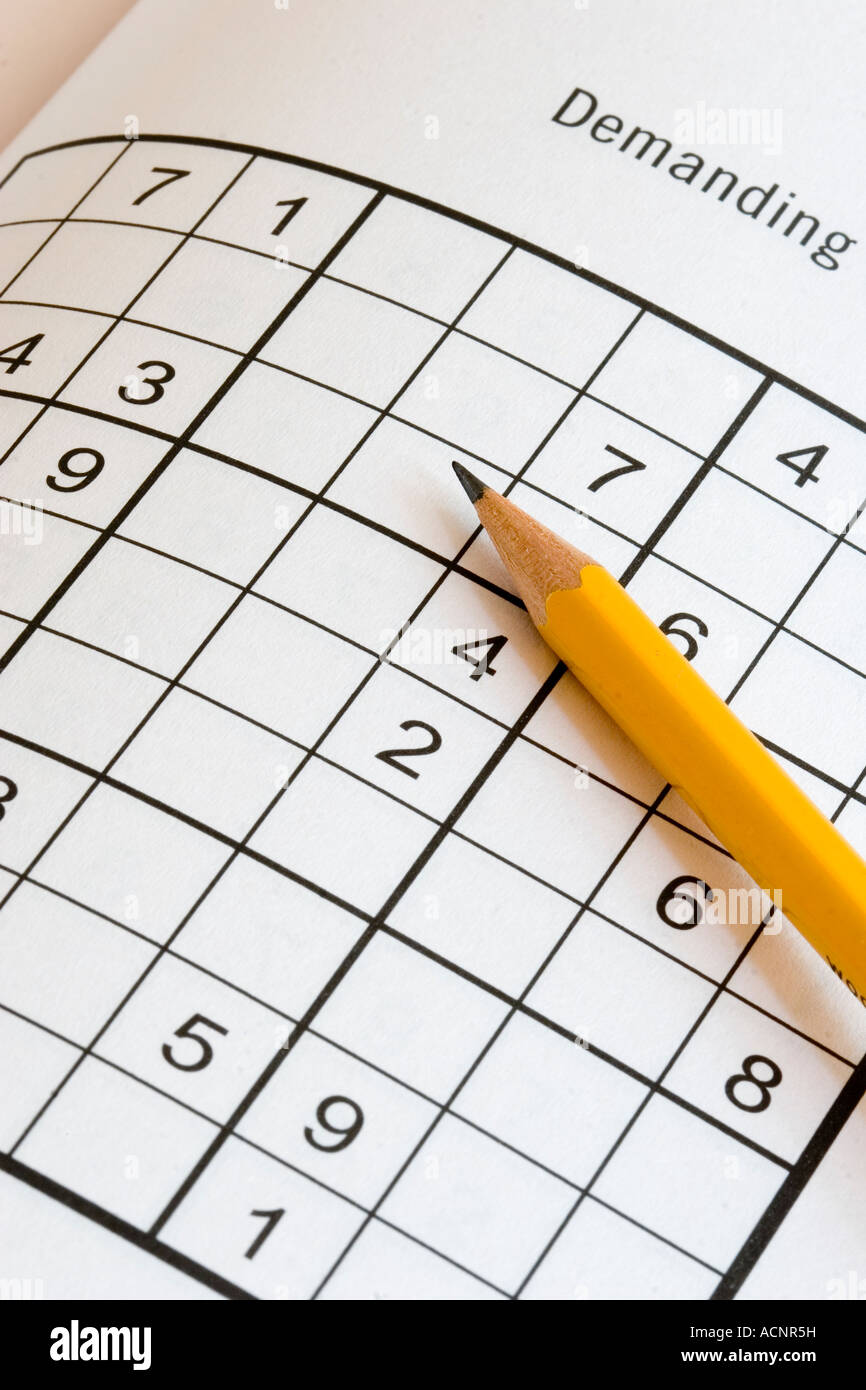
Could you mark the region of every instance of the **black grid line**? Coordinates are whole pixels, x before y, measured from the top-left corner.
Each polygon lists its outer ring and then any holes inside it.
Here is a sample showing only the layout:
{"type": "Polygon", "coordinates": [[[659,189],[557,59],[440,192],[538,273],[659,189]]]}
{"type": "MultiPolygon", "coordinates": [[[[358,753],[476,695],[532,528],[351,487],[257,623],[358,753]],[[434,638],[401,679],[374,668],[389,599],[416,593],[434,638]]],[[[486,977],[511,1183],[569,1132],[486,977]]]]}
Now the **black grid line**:
{"type": "MultiPolygon", "coordinates": [[[[454,1118],[463,1126],[481,1135],[499,1147],[518,1156],[534,1168],[549,1175],[565,1186],[597,1203],[698,1264],[721,1276],[722,1271],[676,1242],[595,1194],[589,1193],[577,1182],[463,1113],[455,1113],[454,1118]]],[[[414,1242],[423,1245],[484,1282],[490,1283],[478,1272],[429,1245],[418,1237],[336,1186],[327,1182],[315,1173],[241,1132],[234,1132],[233,1140],[253,1149],[358,1209],[365,1215],[383,1223],[414,1242]]],[[[91,1054],[101,1064],[212,1125],[220,1123],[214,1116],[138,1074],[114,1059],[98,1052],[91,1054]]],[[[435,1106],[436,1102],[422,1091],[321,1032],[310,1028],[310,1034],[337,1051],[349,1057],[385,1078],[398,1088],[435,1106]]],[[[740,1142],[744,1142],[741,1135],[660,1086],[658,1092],[740,1142]]],[[[0,1004],[0,1010],[81,1051],[81,1045],[6,1005],[0,1004]]],[[[754,1142],[745,1141],[748,1147],[786,1171],[791,1170],[792,1165],[754,1142]]],[[[649,1086],[651,1081],[632,1069],[624,1069],[642,1084],[649,1086]]],[[[290,1015],[278,1015],[291,1023],[290,1015]]],[[[15,1159],[11,1149],[8,1156],[15,1159]]]]}
{"type": "MultiPolygon", "coordinates": [[[[737,418],[734,423],[726,433],[723,439],[708,457],[701,466],[684,493],[679,497],[670,510],[655,529],[649,539],[639,549],[634,559],[627,569],[623,578],[625,582],[635,573],[646,557],[653,551],[653,547],[657,544],[659,540],[673,520],[685,504],[688,498],[713,466],[714,467],[724,450],[730,440],[741,426],[750,410],[754,408],[763,397],[771,382],[777,382],[788,387],[790,389],[795,391],[805,398],[829,410],[839,418],[844,420],[858,428],[863,429],[863,425],[845,412],[838,409],[823,401],[812,393],[804,390],[788,380],[773,373],[766,372],[750,359],[729,349],[726,345],[718,343],[718,341],[696,330],[690,325],[686,324],[682,321],[676,319],[672,316],[667,314],[645,301],[639,299],[633,295],[627,294],[621,291],[616,287],[611,285],[597,277],[585,272],[576,272],[573,266],[568,263],[551,256],[544,253],[539,253],[538,248],[533,247],[527,243],[516,240],[512,238],[507,240],[503,243],[506,248],[505,253],[506,257],[510,254],[513,249],[518,248],[528,250],[534,254],[542,254],[545,259],[555,264],[559,264],[561,268],[566,269],[572,274],[579,273],[586,279],[593,283],[599,284],[604,288],[610,290],[620,298],[628,300],[635,305],[640,313],[649,310],[658,316],[666,320],[683,329],[692,336],[709,343],[727,354],[730,358],[734,359],[763,372],[764,378],[761,385],[755,395],[743,410],[737,418]]],[[[428,850],[425,850],[416,862],[416,865],[413,865],[409,872],[393,892],[389,896],[387,900],[382,906],[377,914],[373,918],[368,920],[368,924],[366,928],[363,932],[355,948],[349,954],[330,983],[331,987],[326,997],[330,997],[330,995],[344,977],[360,953],[365,947],[368,941],[372,938],[372,934],[376,931],[380,929],[399,937],[399,933],[394,933],[393,931],[384,920],[393,905],[399,898],[405,890],[409,883],[415,880],[413,879],[435,851],[435,850],[442,841],[445,835],[449,833],[456,827],[456,823],[466,806],[480,787],[486,780],[492,770],[498,763],[518,737],[522,737],[525,726],[535,709],[539,707],[548,694],[556,685],[561,674],[561,668],[556,668],[547,682],[544,683],[537,692],[533,699],[513,726],[509,729],[500,745],[500,749],[497,749],[492,758],[484,768],[479,776],[463,796],[452,810],[450,816],[445,819],[437,829],[434,835],[428,850]]],[[[260,155],[266,157],[273,157],[282,158],[288,162],[297,164],[303,167],[319,169],[323,171],[336,175],[337,177],[348,178],[352,181],[370,189],[371,193],[375,193],[375,197],[372,204],[368,204],[362,217],[359,221],[364,219],[373,209],[382,198],[386,194],[398,197],[404,196],[399,191],[378,184],[374,184],[367,180],[362,179],[357,176],[352,175],[348,175],[343,171],[335,170],[331,169],[327,166],[319,165],[312,161],[308,161],[297,159],[287,156],[271,156],[268,151],[263,151],[250,147],[231,145],[226,142],[199,140],[188,140],[183,137],[152,137],[156,142],[186,144],[199,144],[203,146],[212,146],[236,150],[249,155],[251,160],[255,156],[260,155]]],[[[807,1147],[807,1152],[811,1154],[812,1167],[806,1171],[807,1165],[804,1168],[804,1158],[798,1159],[798,1165],[795,1165],[795,1172],[799,1175],[800,1187],[795,1190],[791,1186],[791,1191],[793,1192],[792,1201],[806,1180],[809,1174],[817,1163],[831,1141],[843,1121],[839,1121],[837,1112],[838,1108],[838,1101],[837,1105],[832,1108],[822,1125],[816,1135],[807,1147]]],[[[317,502],[327,506],[330,502],[325,496],[328,487],[333,483],[335,479],[346,466],[357,450],[362,446],[369,434],[369,431],[351,453],[347,459],[342,463],[336,473],[329,481],[319,494],[312,494],[309,500],[311,505],[315,505],[317,502]]],[[[770,1229],[772,1222],[770,1219],[770,1213],[773,1209],[772,1205],[765,1216],[766,1216],[765,1226],[768,1233],[765,1239],[763,1233],[759,1241],[757,1238],[752,1239],[749,1249],[748,1259],[752,1264],[762,1249],[763,1249],[772,1232],[777,1227],[773,1226],[771,1231],[770,1229]]],[[[444,561],[446,567],[445,572],[439,579],[433,591],[434,593],[437,586],[441,583],[448,573],[455,571],[460,573],[459,559],[471,542],[472,538],[470,539],[457,555],[451,560],[444,561]]],[[[861,800],[861,795],[858,790],[859,784],[863,778],[859,778],[851,786],[844,789],[845,795],[845,801],[837,809],[837,815],[841,810],[843,805],[852,799],[861,800]]],[[[318,1009],[316,1007],[316,1000],[306,1018],[301,1020],[298,1025],[297,1036],[301,1036],[302,1032],[306,1029],[315,1032],[311,1025],[318,1009]]],[[[487,232],[492,235],[495,235],[502,239],[502,234],[491,228],[487,227],[483,224],[478,223],[469,218],[462,217],[457,215],[455,220],[461,221],[466,225],[471,226],[475,226],[487,232]]],[[[390,415],[390,418],[399,418],[394,412],[392,408],[396,403],[400,395],[405,388],[404,386],[387,409],[382,412],[372,428],[379,424],[381,420],[390,415]]],[[[172,1207],[171,1203],[160,1219],[156,1224],[151,1234],[155,1237],[157,1233],[171,1213],[175,1209],[178,1202],[176,1201],[172,1207]]],[[[437,205],[425,202],[423,199],[412,198],[408,199],[420,206],[426,206],[436,211],[445,213],[453,218],[455,215],[448,210],[439,208],[437,205]]],[[[170,435],[168,438],[172,440],[172,446],[169,451],[168,461],[174,457],[180,446],[183,436],[173,440],[170,435]]],[[[325,275],[325,271],[324,266],[329,263],[340,247],[338,246],[331,251],[317,271],[317,275],[325,275]]],[[[579,398],[584,394],[593,399],[588,389],[590,382],[587,382],[583,388],[577,392],[575,398],[570,404],[568,409],[570,410],[579,398]]],[[[510,490],[516,483],[520,479],[522,474],[529,465],[531,458],[524,466],[519,473],[511,477],[510,481],[506,490],[510,490]]],[[[231,374],[228,382],[221,388],[217,398],[220,398],[237,377],[239,373],[238,369],[231,374]]],[[[725,982],[737,967],[739,963],[739,959],[728,973],[723,982],[719,985],[714,998],[718,996],[725,987],[725,982]]],[[[844,1094],[848,1095],[851,1091],[851,1086],[863,1068],[859,1068],[852,1077],[845,1089],[844,1094]]],[[[720,1290],[724,1287],[732,1286],[732,1277],[729,1270],[729,1276],[723,1276],[722,1282],[719,1286],[720,1290]],[[726,1278],[729,1280],[727,1285],[724,1283],[726,1278]]],[[[80,144],[90,144],[95,142],[89,140],[78,142],[68,142],[62,146],[52,148],[66,148],[80,144]]],[[[43,615],[41,613],[31,621],[32,625],[29,630],[34,632],[40,624],[40,620],[43,615]]],[[[665,1094],[665,1090],[661,1085],[661,1076],[656,1081],[652,1083],[657,1093],[665,1094]]],[[[256,1094],[267,1081],[272,1073],[272,1070],[264,1075],[259,1079],[261,1084],[257,1083],[258,1088],[256,1094]]],[[[14,643],[10,649],[6,659],[10,661],[18,649],[18,645],[14,643]]],[[[449,331],[459,332],[461,331],[457,325],[457,321],[446,328],[446,333],[449,331]]],[[[180,1191],[176,1196],[179,1201],[192,1184],[190,1181],[186,1187],[180,1191]]],[[[737,1268],[743,1267],[741,1277],[744,1278],[747,1271],[743,1264],[744,1257],[738,1257],[740,1264],[737,1268]]],[[[441,337],[424,360],[427,361],[432,354],[437,349],[441,342],[441,337]]],[[[472,574],[471,571],[466,571],[466,577],[470,578],[478,582],[484,582],[479,580],[479,577],[472,574]]],[[[729,1132],[741,1142],[743,1142],[743,1136],[739,1135],[736,1130],[731,1129],[729,1132]]],[[[190,434],[193,429],[198,427],[199,420],[197,419],[189,429],[184,434],[190,434]]],[[[69,581],[71,583],[77,575],[84,563],[88,562],[89,554],[82,564],[69,581]]],[[[658,807],[655,805],[649,809],[647,814],[651,816],[658,811],[658,807]]],[[[844,532],[842,536],[838,537],[833,550],[844,541],[844,532]]],[[[555,424],[550,432],[551,435],[557,427],[558,428],[564,417],[561,417],[555,424]]],[[[251,359],[249,354],[247,354],[240,365],[240,370],[246,365],[246,361],[251,359]]],[[[800,594],[795,602],[788,611],[785,616],[786,618],[796,605],[802,595],[800,594]]],[[[432,595],[427,595],[417,610],[420,612],[424,605],[432,595]]],[[[122,139],[122,137],[105,137],[104,143],[107,143],[114,139],[122,139]]],[[[463,1086],[471,1073],[471,1070],[461,1082],[458,1090],[463,1086]]],[[[467,450],[460,448],[459,444],[453,447],[460,449],[460,453],[467,454],[467,450]]],[[[121,420],[124,427],[129,427],[129,421],[121,420]]],[[[825,653],[832,660],[839,661],[830,653],[825,653]]],[[[194,1177],[191,1173],[192,1182],[196,1180],[195,1179],[203,1169],[200,1169],[198,1173],[194,1177]]],[[[54,596],[51,597],[54,602],[60,596],[59,592],[54,596]]],[[[25,640],[29,633],[29,631],[22,635],[21,641],[25,640]]],[[[37,856],[37,860],[34,860],[32,865],[27,867],[31,868],[37,863],[40,856],[37,856]]],[[[634,833],[638,833],[644,822],[642,821],[638,828],[634,833]]],[[[846,532],[854,522],[854,517],[846,529],[846,532]]],[[[717,1296],[730,1296],[730,1294],[719,1294],[717,1290],[717,1296]]],[[[417,370],[420,371],[424,364],[422,361],[417,370]]],[[[107,416],[105,418],[113,420],[117,417],[107,416]]],[[[405,542],[405,538],[397,536],[396,538],[405,542]]],[[[472,707],[475,713],[483,713],[475,709],[474,705],[472,707]]],[[[860,1092],[866,1087],[866,1079],[864,1079],[864,1084],[860,1092]]],[[[790,1183],[785,1183],[785,1189],[789,1189],[790,1183]]],[[[110,780],[107,776],[103,779],[110,784],[110,780]]],[[[688,1038],[682,1044],[680,1049],[686,1045],[688,1038]]],[[[253,356],[258,348],[258,344],[253,350],[253,356]]],[[[352,1244],[354,1244],[354,1239],[346,1249],[350,1249],[352,1244]]],[[[585,910],[587,904],[584,904],[580,911],[585,910]]],[[[666,1070],[673,1064],[673,1057],[666,1070]]],[[[243,170],[240,170],[235,178],[239,177],[243,170]]],[[[304,290],[309,287],[309,281],[306,286],[301,288],[304,290]]],[[[778,630],[782,630],[782,622],[778,626],[778,630]]],[[[131,502],[133,506],[138,499],[136,495],[135,501],[131,502]]],[[[747,677],[744,674],[739,684],[747,677]]],[[[839,662],[840,665],[847,666],[845,662],[839,662]]],[[[14,395],[19,393],[10,392],[6,394],[14,395]]],[[[358,520],[366,521],[365,518],[359,517],[358,520]]],[[[324,1000],[322,1000],[317,1007],[321,1007],[324,1000]]],[[[21,742],[26,745],[26,740],[18,740],[21,742]]],[[[398,1174],[394,1181],[395,1182],[398,1180],[400,1175],[398,1174]]],[[[203,449],[201,452],[206,453],[211,452],[203,449]]],[[[785,503],[779,502],[780,506],[784,507],[785,503]]],[[[825,776],[825,781],[833,781],[825,776]]],[[[131,509],[130,504],[127,504],[127,510],[131,509]]],[[[232,859],[234,856],[235,850],[233,848],[232,853],[232,859]]],[[[611,871],[612,866],[609,867],[606,873],[611,871]]],[[[344,1258],[346,1251],[340,1257],[340,1259],[344,1258]]],[[[298,526],[303,517],[295,524],[298,526]]],[[[837,786],[837,790],[841,790],[836,783],[832,784],[837,786]]],[[[212,885],[209,885],[209,888],[204,891],[207,893],[212,885]]],[[[495,274],[499,267],[497,266],[493,273],[495,274]]],[[[494,585],[488,585],[489,588],[493,589],[494,585]]],[[[713,1001],[711,1000],[707,1008],[710,1007],[713,1001]]],[[[620,852],[621,855],[624,851],[627,845],[620,852]]],[[[355,914],[364,917],[366,914],[355,914]]],[[[794,758],[792,760],[796,763],[798,759],[794,758]]],[[[256,581],[252,580],[249,587],[256,581]]],[[[442,1251],[437,1251],[438,1254],[442,1255],[442,1251]]],[[[137,226],[141,224],[131,224],[129,225],[137,226]]],[[[250,469],[249,471],[255,472],[255,469],[250,469]]],[[[827,556],[822,563],[826,563],[827,556]]],[[[447,691],[440,692],[447,695],[447,691]]],[[[263,476],[273,476],[271,475],[263,474],[263,476]]],[[[50,750],[46,750],[49,754],[51,756],[50,750]]],[[[778,501],[778,499],[774,498],[771,500],[778,501]]],[[[225,1132],[230,1133],[230,1128],[225,1132]]],[[[28,159],[35,156],[27,156],[28,159]]],[[[593,375],[596,375],[599,367],[593,375]]],[[[2,669],[2,663],[0,663],[0,669],[2,669]]],[[[442,1257],[447,1259],[450,1257],[444,1256],[442,1257]]],[[[320,1287],[323,1287],[326,1279],[320,1287]]],[[[740,481],[746,481],[742,479],[737,479],[740,481]]],[[[98,547],[94,547],[94,554],[96,549],[98,547]]],[[[850,670],[854,668],[845,667],[850,670]]],[[[226,462],[233,462],[227,459],[226,462]]],[[[341,507],[337,510],[344,510],[341,507]]],[[[314,750],[310,751],[315,755],[314,750]]],[[[210,404],[206,409],[210,409],[210,404]]],[[[136,730],[132,736],[134,738],[136,730]]],[[[745,956],[745,951],[741,954],[745,956]]],[[[278,1058],[273,1060],[278,1062],[278,1058]]],[[[376,670],[375,666],[371,669],[376,670]]],[[[819,771],[818,776],[822,775],[819,771]]],[[[697,1023],[693,1026],[698,1027],[697,1023]]],[[[186,235],[191,235],[194,233],[190,233],[186,235]]],[[[601,404],[607,404],[605,401],[601,404]]],[[[126,511],[124,511],[124,516],[126,515],[126,511]]],[[[115,525],[120,523],[116,521],[115,525]]],[[[618,856],[615,862],[618,862],[618,856]]],[[[354,694],[351,699],[355,698],[354,694]]],[[[201,828],[207,829],[206,826],[201,828]]],[[[662,1235],[660,1238],[665,1239],[662,1235]]],[[[523,359],[515,359],[519,361],[523,359]]],[[[560,380],[558,377],[554,379],[560,380]]],[[[407,623],[404,628],[409,625],[407,623]]],[[[410,672],[406,674],[414,674],[410,672]]],[[[369,679],[369,675],[365,679],[369,679]]],[[[44,852],[44,848],[40,853],[44,852]]],[[[195,911],[195,907],[191,910],[195,911]]],[[[856,1104],[856,1100],[852,1103],[856,1104]]],[[[28,397],[24,396],[25,400],[28,397]]],[[[831,549],[831,554],[834,552],[831,549]]],[[[806,588],[810,587],[807,584],[806,588]]],[[[807,591],[804,588],[803,592],[807,591]]],[[[818,648],[819,652],[822,649],[818,648]]],[[[373,674],[372,671],[368,674],[373,674]]],[[[337,718],[341,717],[338,714],[337,718]]],[[[381,788],[376,789],[381,791],[381,788]]],[[[265,814],[269,813],[266,810],[265,814]]],[[[224,869],[219,872],[224,872],[224,869]]],[[[475,1065],[479,1064],[476,1061],[475,1065]]],[[[441,557],[434,557],[438,559],[441,557]]],[[[821,566],[818,567],[820,571],[821,566]]],[[[790,757],[792,755],[785,755],[790,757]]],[[[631,842],[628,840],[627,844],[631,842]]],[[[745,1252],[746,1247],[743,1248],[745,1252]]],[[[270,329],[269,332],[274,330],[270,329]]],[[[488,1047],[491,1045],[489,1042],[488,1047]]],[[[527,364],[531,366],[533,364],[527,364]]],[[[535,368],[533,370],[539,370],[535,368]]],[[[416,428],[414,425],[412,428],[416,428]]],[[[666,438],[668,436],[662,436],[666,438]]],[[[410,618],[410,622],[413,620],[410,618]]],[[[528,1010],[526,1012],[532,1012],[528,1010]]],[[[189,443],[189,441],[184,442],[189,443]]],[[[676,441],[671,441],[675,443],[676,441]]],[[[682,962],[677,962],[681,964],[682,962]]],[[[230,1294],[229,1296],[234,1296],[230,1294]]]]}
{"type": "MultiPolygon", "coordinates": [[[[312,500],[358,524],[386,536],[400,544],[441,564],[518,607],[523,606],[513,593],[480,574],[444,555],[325,494],[318,494],[300,484],[194,441],[185,441],[184,449],[215,459],[270,482],[296,495],[312,500]]],[[[504,471],[496,464],[475,454],[477,460],[503,473],[503,493],[507,495],[518,482],[540,495],[565,506],[579,516],[585,516],[595,525],[635,547],[637,553],[632,563],[636,566],[651,555],[658,563],[683,575],[724,598],[736,608],[748,612],[814,650],[824,657],[854,674],[866,679],[866,668],[860,669],[812,639],[808,638],[786,626],[786,620],[793,612],[802,594],[791,603],[782,619],[775,619],[742,598],[732,596],[719,586],[670,557],[651,551],[641,557],[644,546],[625,533],[606,522],[565,504],[553,493],[536,483],[522,471],[519,477],[504,471]]],[[[54,408],[59,408],[138,430],[151,436],[177,443],[176,436],[75,404],[8,390],[0,387],[0,400],[4,395],[49,404],[54,408]]],[[[809,518],[748,481],[722,467],[715,460],[714,468],[770,500],[836,541],[851,545],[847,534],[862,514],[862,507],[855,512],[841,533],[832,530],[809,518]]],[[[183,566],[197,570],[233,587],[241,587],[225,576],[203,567],[152,544],[148,544],[137,538],[119,534],[116,538],[124,543],[143,548],[183,566]]],[[[45,506],[40,503],[39,512],[97,532],[103,530],[98,524],[45,506]]],[[[832,785],[837,784],[826,772],[786,753],[800,767],[832,785]]],[[[31,503],[0,494],[0,502],[24,509],[31,503]]],[[[427,434],[443,443],[448,441],[407,421],[400,420],[410,429],[427,434]]],[[[7,452],[6,457],[15,449],[30,427],[27,427],[7,452]]],[[[588,391],[579,392],[572,406],[581,398],[594,399],[588,391]]],[[[707,473],[700,469],[701,478],[690,483],[690,494],[707,473]]],[[[26,622],[19,614],[9,612],[7,616],[26,622]]],[[[277,603],[266,595],[258,594],[265,602],[277,603]]],[[[290,375],[299,375],[284,368],[278,368],[290,375]]],[[[342,634],[336,633],[344,641],[352,640],[342,634]]],[[[452,446],[467,456],[469,451],[452,446]]],[[[284,605],[279,605],[289,612],[295,611],[284,605]]],[[[835,544],[828,560],[839,546],[835,544]]],[[[310,623],[315,620],[300,614],[310,623]]],[[[774,751],[785,752],[772,744],[774,751]]],[[[553,431],[545,437],[545,444],[553,431]]]]}

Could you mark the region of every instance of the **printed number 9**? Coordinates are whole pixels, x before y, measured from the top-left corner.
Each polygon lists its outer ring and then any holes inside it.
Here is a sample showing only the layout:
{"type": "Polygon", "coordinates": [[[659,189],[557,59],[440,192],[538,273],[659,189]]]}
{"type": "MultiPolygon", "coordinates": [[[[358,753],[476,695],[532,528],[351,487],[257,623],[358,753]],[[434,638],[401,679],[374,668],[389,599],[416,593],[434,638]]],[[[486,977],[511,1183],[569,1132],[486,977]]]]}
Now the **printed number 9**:
{"type": "Polygon", "coordinates": [[[333,1153],[345,1148],[356,1138],[364,1123],[364,1115],[360,1106],[348,1097],[336,1095],[325,1098],[319,1105],[316,1112],[317,1124],[324,1130],[331,1134],[340,1136],[336,1143],[328,1143],[318,1140],[315,1136],[313,1128],[308,1126],[304,1129],[305,1138],[310,1145],[321,1151],[333,1153]],[[352,1112],[354,1118],[347,1124],[341,1125],[333,1120],[328,1113],[331,1107],[339,1105],[348,1106],[352,1112]]]}

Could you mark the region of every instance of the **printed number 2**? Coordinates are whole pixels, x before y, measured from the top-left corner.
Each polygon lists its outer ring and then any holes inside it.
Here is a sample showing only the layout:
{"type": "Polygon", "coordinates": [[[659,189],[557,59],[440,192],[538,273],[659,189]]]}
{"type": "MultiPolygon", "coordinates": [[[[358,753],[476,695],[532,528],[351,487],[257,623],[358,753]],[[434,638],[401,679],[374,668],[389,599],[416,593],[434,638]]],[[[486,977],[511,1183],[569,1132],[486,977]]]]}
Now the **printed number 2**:
{"type": "Polygon", "coordinates": [[[429,736],[429,742],[421,745],[405,748],[393,748],[378,752],[375,756],[390,766],[412,778],[417,778],[420,774],[414,769],[404,766],[400,759],[428,755],[438,750],[442,743],[442,738],[438,731],[426,722],[417,720],[407,720],[400,725],[401,729],[408,732],[414,729],[424,730],[429,736]]]}

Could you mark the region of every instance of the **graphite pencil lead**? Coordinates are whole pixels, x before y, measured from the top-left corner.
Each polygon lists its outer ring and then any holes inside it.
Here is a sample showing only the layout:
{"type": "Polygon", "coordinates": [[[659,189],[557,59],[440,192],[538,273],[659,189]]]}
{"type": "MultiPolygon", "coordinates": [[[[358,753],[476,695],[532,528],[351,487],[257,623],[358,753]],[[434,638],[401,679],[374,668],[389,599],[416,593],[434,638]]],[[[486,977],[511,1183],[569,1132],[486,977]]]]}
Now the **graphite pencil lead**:
{"type": "Polygon", "coordinates": [[[482,483],[460,464],[453,462],[454,470],[475,506],[478,517],[504,564],[536,627],[545,624],[547,598],[555,591],[579,586],[581,572],[587,565],[596,564],[594,560],[545,526],[494,489],[482,483]]]}
{"type": "Polygon", "coordinates": [[[456,475],[473,504],[479,501],[485,491],[485,485],[472,473],[457,461],[453,461],[452,466],[456,475]]]}

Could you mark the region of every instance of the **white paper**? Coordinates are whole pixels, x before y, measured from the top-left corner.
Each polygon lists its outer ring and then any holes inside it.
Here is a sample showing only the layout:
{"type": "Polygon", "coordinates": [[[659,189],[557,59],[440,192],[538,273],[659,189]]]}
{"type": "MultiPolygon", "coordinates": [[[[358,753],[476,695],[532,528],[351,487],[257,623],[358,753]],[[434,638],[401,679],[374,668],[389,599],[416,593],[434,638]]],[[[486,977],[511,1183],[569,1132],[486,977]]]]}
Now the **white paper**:
{"type": "Polygon", "coordinates": [[[607,564],[861,851],[866,843],[863,584],[866,568],[861,336],[864,193],[851,179],[859,137],[851,35],[797,4],[781,47],[770,10],[652,5],[302,4],[266,8],[143,0],[7,153],[0,196],[0,488],[3,540],[0,806],[0,1143],[8,1296],[507,1299],[850,1297],[851,1232],[864,1230],[858,1187],[824,1180],[862,1130],[864,1008],[784,921],[759,928],[769,903],[545,649],[450,473],[456,458],[607,564]],[[792,103],[805,69],[834,89],[833,104],[792,103]],[[718,166],[737,178],[727,198],[702,187],[718,166]],[[789,1231],[822,1230],[791,1253],[789,1231]]]}

